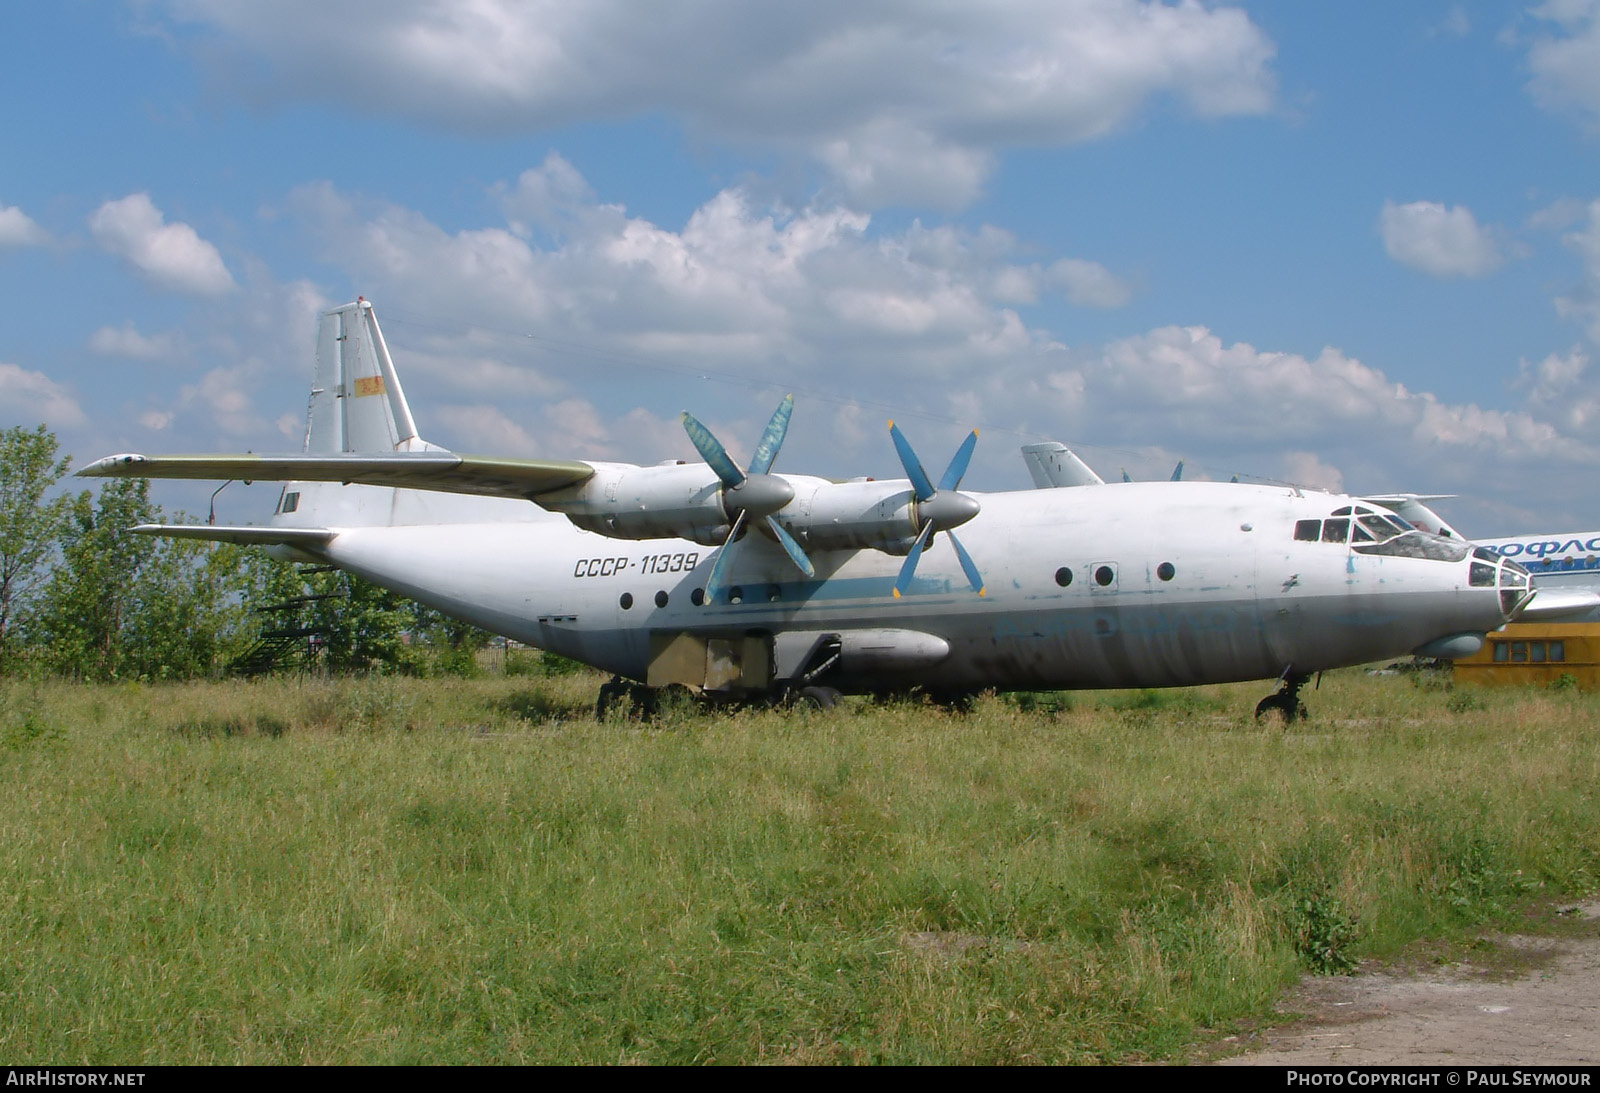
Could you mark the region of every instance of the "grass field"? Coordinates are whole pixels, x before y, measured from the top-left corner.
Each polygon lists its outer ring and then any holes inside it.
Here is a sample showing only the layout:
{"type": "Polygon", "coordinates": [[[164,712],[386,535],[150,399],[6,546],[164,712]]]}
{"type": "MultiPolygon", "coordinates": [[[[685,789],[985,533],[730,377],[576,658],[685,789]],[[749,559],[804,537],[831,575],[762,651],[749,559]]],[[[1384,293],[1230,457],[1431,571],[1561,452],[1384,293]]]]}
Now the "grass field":
{"type": "Polygon", "coordinates": [[[1469,692],[1429,678],[1347,672],[1306,693],[1314,720],[1285,730],[1249,719],[1267,684],[1179,691],[985,698],[964,714],[912,702],[803,713],[669,714],[654,724],[596,723],[588,715],[598,678],[586,674],[451,680],[276,681],[155,687],[16,684],[0,695],[0,1057],[15,1063],[1071,1062],[1182,1058],[1195,1044],[1268,1012],[1280,988],[1308,969],[1334,974],[1423,938],[1452,938],[1594,889],[1600,869],[1598,701],[1566,690],[1469,692]]]}

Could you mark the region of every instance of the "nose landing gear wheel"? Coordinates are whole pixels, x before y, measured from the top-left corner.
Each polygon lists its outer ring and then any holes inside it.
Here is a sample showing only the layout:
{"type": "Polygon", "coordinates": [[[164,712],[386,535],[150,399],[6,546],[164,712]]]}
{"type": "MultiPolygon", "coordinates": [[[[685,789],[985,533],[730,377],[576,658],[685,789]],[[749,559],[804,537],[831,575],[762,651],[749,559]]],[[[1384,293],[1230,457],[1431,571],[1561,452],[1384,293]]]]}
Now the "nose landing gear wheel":
{"type": "Polygon", "coordinates": [[[1308,719],[1308,711],[1299,698],[1300,690],[1310,676],[1286,674],[1278,691],[1260,701],[1255,710],[1255,718],[1259,720],[1272,711],[1278,714],[1285,725],[1308,719]]]}

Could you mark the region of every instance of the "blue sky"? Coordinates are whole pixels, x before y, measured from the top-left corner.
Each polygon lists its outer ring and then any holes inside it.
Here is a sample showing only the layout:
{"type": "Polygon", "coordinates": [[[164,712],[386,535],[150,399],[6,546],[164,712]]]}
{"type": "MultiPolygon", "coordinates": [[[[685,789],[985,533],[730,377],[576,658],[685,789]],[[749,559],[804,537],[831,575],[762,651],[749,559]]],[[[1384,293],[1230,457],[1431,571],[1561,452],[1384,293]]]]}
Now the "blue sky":
{"type": "MultiPolygon", "coordinates": [[[[978,490],[1026,486],[1018,445],[1046,437],[1070,443],[1106,476],[1165,477],[1179,457],[1194,477],[1244,475],[1361,492],[1457,493],[1442,509],[1468,534],[1577,529],[1600,521],[1588,487],[1600,462],[1600,396],[1591,364],[1600,332],[1600,3],[1150,3],[1139,0],[988,0],[985,5],[871,0],[787,8],[719,0],[678,3],[368,0],[69,0],[7,5],[0,83],[0,425],[48,423],[80,464],[111,451],[293,450],[300,443],[316,311],[362,294],[375,302],[424,435],[463,451],[649,462],[692,454],[677,415],[690,408],[738,453],[748,449],[783,392],[797,392],[797,414],[777,469],[832,475],[898,473],[883,422],[893,414],[933,465],[975,424],[984,434],[968,484],[978,490]]],[[[225,518],[261,517],[276,494],[263,485],[224,495],[225,518]]],[[[158,495],[171,507],[203,507],[199,487],[168,485],[158,495]]]]}

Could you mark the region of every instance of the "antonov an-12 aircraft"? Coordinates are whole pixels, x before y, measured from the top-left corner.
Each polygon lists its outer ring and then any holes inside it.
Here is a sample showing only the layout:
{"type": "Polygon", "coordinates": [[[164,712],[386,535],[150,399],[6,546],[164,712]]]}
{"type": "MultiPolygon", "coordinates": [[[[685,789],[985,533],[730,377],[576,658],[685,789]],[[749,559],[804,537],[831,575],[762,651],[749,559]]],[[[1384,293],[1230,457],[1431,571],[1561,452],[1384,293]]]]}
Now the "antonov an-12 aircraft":
{"type": "Polygon", "coordinates": [[[794,402],[783,400],[750,460],[742,465],[689,413],[682,420],[704,462],[651,465],[461,456],[421,440],[370,303],[361,299],[322,315],[304,452],[286,455],[111,455],[78,472],[86,476],[285,481],[269,526],[139,526],[142,533],[265,545],[275,556],[337,566],[481,627],[614,673],[598,705],[646,704],[658,688],[675,686],[729,701],[805,700],[827,707],[841,694],[909,690],[951,695],[982,690],[1162,687],[1260,679],[1280,682],[1256,711],[1301,717],[1300,687],[1320,670],[1404,655],[1465,656],[1534,596],[1527,570],[1490,549],[1418,529],[1376,502],[1283,486],[1182,481],[1105,484],[1061,445],[1030,445],[1024,453],[1037,484],[1086,486],[982,494],[960,488],[978,433],[970,434],[936,482],[895,425],[888,430],[906,477],[841,481],[773,471],[794,402]]]}

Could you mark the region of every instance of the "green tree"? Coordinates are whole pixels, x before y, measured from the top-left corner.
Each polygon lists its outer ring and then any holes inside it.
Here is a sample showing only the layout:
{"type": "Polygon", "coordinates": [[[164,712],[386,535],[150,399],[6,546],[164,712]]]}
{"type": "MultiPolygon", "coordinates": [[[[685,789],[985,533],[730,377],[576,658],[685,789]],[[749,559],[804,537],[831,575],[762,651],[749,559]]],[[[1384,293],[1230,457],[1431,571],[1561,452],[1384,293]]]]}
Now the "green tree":
{"type": "Polygon", "coordinates": [[[253,633],[245,602],[252,574],[247,550],[233,545],[131,534],[131,526],[160,521],[161,509],[149,500],[147,480],[121,479],[105,483],[97,497],[87,490],[69,499],[55,570],[40,594],[25,634],[41,662],[58,673],[90,679],[143,678],[191,678],[209,673],[226,661],[253,633]]]}
{"type": "Polygon", "coordinates": [[[45,496],[69,467],[69,458],[58,458],[57,438],[42,425],[31,431],[19,426],[0,432],[0,674],[9,671],[17,662],[21,644],[17,641],[18,614],[26,609],[38,580],[45,572],[62,530],[69,499],[63,496],[46,502],[45,496]]]}
{"type": "Polygon", "coordinates": [[[111,679],[123,675],[124,625],[135,601],[135,588],[145,565],[152,559],[158,546],[154,539],[125,532],[131,526],[156,520],[158,511],[148,498],[148,480],[119,479],[106,482],[97,498],[87,490],[70,499],[60,543],[60,559],[40,598],[39,610],[28,631],[43,660],[56,671],[92,679],[111,679]]]}

